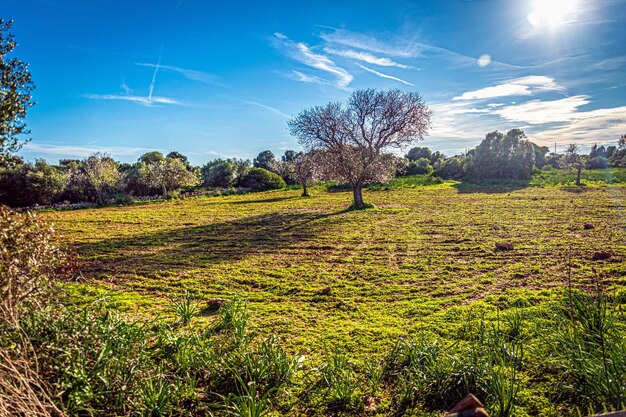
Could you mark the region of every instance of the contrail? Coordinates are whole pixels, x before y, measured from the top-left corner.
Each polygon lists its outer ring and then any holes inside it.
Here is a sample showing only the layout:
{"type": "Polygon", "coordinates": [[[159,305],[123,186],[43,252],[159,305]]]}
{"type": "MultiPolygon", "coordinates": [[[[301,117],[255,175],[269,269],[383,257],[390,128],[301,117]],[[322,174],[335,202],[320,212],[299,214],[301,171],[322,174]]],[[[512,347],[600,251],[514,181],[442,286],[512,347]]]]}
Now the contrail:
{"type": "Polygon", "coordinates": [[[161,46],[161,50],[157,64],[156,64],[151,83],[149,89],[148,99],[148,103],[152,103],[152,99],[153,91],[155,86],[156,76],[159,69],[160,64],[162,56],[163,48],[161,46]]]}

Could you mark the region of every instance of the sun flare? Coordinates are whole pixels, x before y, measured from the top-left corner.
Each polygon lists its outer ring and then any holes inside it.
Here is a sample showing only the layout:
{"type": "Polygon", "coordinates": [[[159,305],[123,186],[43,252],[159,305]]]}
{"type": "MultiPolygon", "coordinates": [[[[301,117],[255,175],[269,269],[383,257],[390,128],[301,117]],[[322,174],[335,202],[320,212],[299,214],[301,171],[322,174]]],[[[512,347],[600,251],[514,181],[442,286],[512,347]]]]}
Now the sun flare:
{"type": "Polygon", "coordinates": [[[527,15],[527,19],[534,28],[547,27],[545,26],[552,28],[573,21],[575,17],[577,2],[576,0],[535,0],[532,4],[532,11],[527,15]]]}

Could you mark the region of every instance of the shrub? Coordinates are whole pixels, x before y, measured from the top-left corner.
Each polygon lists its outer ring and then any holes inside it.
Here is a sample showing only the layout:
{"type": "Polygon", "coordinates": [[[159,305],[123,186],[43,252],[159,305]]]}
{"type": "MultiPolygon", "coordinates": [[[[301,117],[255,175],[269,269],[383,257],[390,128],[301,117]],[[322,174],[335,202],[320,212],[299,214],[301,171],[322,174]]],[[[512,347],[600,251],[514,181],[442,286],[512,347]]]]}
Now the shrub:
{"type": "Polygon", "coordinates": [[[53,229],[41,221],[32,213],[21,214],[0,206],[0,319],[13,323],[17,323],[20,308],[39,303],[39,296],[45,289],[45,284],[54,274],[59,263],[60,255],[57,247],[52,244],[53,229]]]}
{"type": "Polygon", "coordinates": [[[435,171],[435,175],[444,179],[458,179],[464,176],[464,172],[463,163],[462,159],[457,157],[451,157],[453,158],[446,159],[440,168],[435,171]]]}
{"type": "Polygon", "coordinates": [[[13,167],[0,170],[0,203],[6,204],[13,207],[24,207],[36,204],[45,205],[50,204],[56,200],[63,191],[67,182],[67,177],[61,172],[54,167],[49,165],[44,160],[37,160],[34,165],[26,164],[19,164],[13,167]]]}
{"type": "Polygon", "coordinates": [[[263,168],[252,168],[249,172],[243,179],[241,183],[241,187],[249,188],[255,191],[264,191],[284,188],[286,185],[285,181],[278,175],[263,168]]]}
{"type": "Polygon", "coordinates": [[[429,174],[433,172],[433,168],[430,164],[429,160],[425,158],[420,158],[416,161],[410,162],[407,166],[406,171],[406,175],[414,175],[429,174]]]}
{"type": "Polygon", "coordinates": [[[591,169],[604,169],[608,168],[609,164],[609,160],[606,157],[600,156],[593,158],[589,160],[588,164],[588,168],[591,169]]]}

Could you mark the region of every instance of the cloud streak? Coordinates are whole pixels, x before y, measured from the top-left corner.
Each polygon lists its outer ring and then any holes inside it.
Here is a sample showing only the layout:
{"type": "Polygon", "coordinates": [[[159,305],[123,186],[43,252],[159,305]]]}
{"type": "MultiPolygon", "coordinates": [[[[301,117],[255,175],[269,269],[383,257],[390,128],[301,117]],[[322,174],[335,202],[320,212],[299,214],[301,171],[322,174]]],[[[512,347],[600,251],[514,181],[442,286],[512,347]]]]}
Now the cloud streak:
{"type": "Polygon", "coordinates": [[[336,55],[344,57],[365,62],[370,64],[387,67],[396,67],[405,69],[410,67],[409,66],[396,62],[388,58],[375,56],[369,53],[351,50],[339,50],[331,48],[325,47],[324,51],[330,54],[336,55]]]}
{"type": "Polygon", "coordinates": [[[176,100],[167,97],[155,96],[148,96],[148,97],[132,95],[99,94],[85,94],[84,97],[93,100],[110,100],[127,101],[137,103],[148,107],[154,104],[182,105],[182,103],[176,100]]]}
{"type": "Polygon", "coordinates": [[[158,68],[162,70],[173,72],[181,75],[185,78],[190,80],[195,81],[201,82],[207,84],[215,84],[217,78],[215,75],[201,71],[188,69],[180,67],[168,65],[155,64],[147,63],[136,63],[134,65],[154,68],[158,68]]]}
{"type": "MultiPolygon", "coordinates": [[[[427,55],[434,55],[453,63],[458,66],[463,67],[469,67],[473,66],[478,67],[478,57],[471,57],[451,50],[426,43],[414,41],[401,37],[393,37],[391,41],[381,41],[375,37],[354,32],[348,30],[322,26],[322,28],[331,30],[331,32],[322,32],[318,36],[329,44],[338,45],[399,58],[413,58],[424,57],[427,55]]],[[[509,64],[495,60],[491,60],[490,67],[501,69],[526,69],[530,67],[509,64]]]]}
{"type": "Polygon", "coordinates": [[[291,117],[291,116],[283,112],[276,108],[260,102],[251,100],[239,100],[243,103],[258,107],[269,111],[275,114],[287,119],[291,117]]]}
{"type": "Polygon", "coordinates": [[[380,72],[367,67],[363,65],[357,63],[356,65],[368,72],[369,72],[377,76],[382,78],[389,79],[405,84],[406,85],[413,86],[415,85],[405,80],[386,74],[380,72]]]}
{"type": "Polygon", "coordinates": [[[337,65],[327,56],[313,52],[305,43],[299,42],[294,42],[284,35],[277,32],[275,35],[275,45],[281,49],[291,58],[305,65],[325,72],[335,77],[335,87],[342,89],[346,89],[354,77],[343,68],[337,65]]]}

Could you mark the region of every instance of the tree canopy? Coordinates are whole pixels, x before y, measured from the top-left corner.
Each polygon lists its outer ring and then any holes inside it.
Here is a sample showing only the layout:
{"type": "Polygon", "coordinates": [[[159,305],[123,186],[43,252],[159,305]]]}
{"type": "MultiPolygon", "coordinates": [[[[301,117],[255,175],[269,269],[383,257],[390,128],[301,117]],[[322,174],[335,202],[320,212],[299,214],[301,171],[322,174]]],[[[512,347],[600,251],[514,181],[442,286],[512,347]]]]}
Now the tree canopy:
{"type": "Polygon", "coordinates": [[[27,128],[24,120],[28,109],[35,104],[30,93],[35,87],[26,63],[17,58],[9,56],[17,44],[11,31],[13,21],[0,19],[0,164],[20,149],[24,142],[28,140],[27,136],[30,132],[27,128]]]}
{"type": "Polygon", "coordinates": [[[387,182],[395,173],[395,165],[392,160],[384,151],[391,148],[401,148],[426,136],[429,128],[431,111],[424,103],[420,94],[416,92],[404,92],[399,90],[379,91],[372,89],[356,91],[351,95],[345,107],[342,103],[333,103],[306,109],[288,122],[290,131],[307,151],[319,151],[321,156],[320,160],[325,166],[326,173],[333,179],[348,182],[353,190],[354,208],[361,208],[365,206],[362,195],[362,186],[369,181],[387,182]]]}

